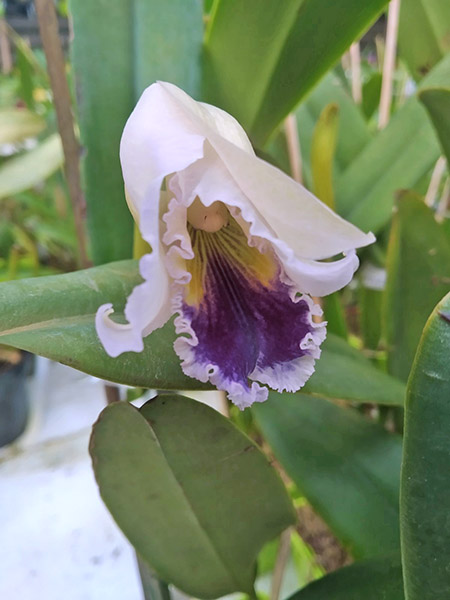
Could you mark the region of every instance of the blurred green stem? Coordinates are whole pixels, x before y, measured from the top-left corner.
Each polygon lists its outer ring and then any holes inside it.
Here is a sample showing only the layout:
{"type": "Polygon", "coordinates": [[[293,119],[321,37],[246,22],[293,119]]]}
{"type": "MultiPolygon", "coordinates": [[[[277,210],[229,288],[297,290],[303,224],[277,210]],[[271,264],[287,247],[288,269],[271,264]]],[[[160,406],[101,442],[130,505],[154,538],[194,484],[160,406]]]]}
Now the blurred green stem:
{"type": "Polygon", "coordinates": [[[164,582],[157,578],[155,574],[150,569],[146,563],[136,554],[137,561],[145,600],[171,600],[171,596],[168,585],[164,582]]]}

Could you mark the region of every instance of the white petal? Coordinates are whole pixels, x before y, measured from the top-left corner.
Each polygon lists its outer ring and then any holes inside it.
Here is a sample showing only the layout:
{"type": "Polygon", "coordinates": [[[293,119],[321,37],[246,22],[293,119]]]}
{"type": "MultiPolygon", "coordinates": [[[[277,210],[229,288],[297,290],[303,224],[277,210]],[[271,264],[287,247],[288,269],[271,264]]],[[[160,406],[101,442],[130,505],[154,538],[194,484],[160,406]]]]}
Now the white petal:
{"type": "Polygon", "coordinates": [[[198,104],[177,88],[168,84],[160,84],[185,115],[186,122],[190,121],[197,132],[205,136],[217,153],[245,197],[250,201],[261,217],[273,230],[278,238],[282,240],[300,257],[315,260],[327,258],[349,250],[367,245],[375,241],[373,234],[365,234],[356,227],[338,216],[306,189],[278,169],[249,153],[218,134],[202,115],[198,104]]]}
{"type": "MultiPolygon", "coordinates": [[[[204,158],[191,165],[171,179],[171,188],[181,200],[183,207],[179,207],[180,211],[190,204],[197,195],[207,207],[219,199],[228,206],[243,228],[249,235],[250,243],[259,246],[258,240],[265,240],[272,246],[291,281],[297,285],[299,291],[317,296],[324,296],[340,289],[349,283],[358,266],[359,262],[354,250],[350,250],[344,258],[330,262],[321,262],[296,256],[292,250],[284,241],[279,239],[269,224],[261,216],[250,201],[246,198],[214,151],[206,144],[204,158]],[[239,214],[233,211],[233,207],[239,210],[239,214]]],[[[185,258],[189,258],[190,242],[186,227],[180,221],[177,228],[177,235],[165,236],[164,241],[169,244],[176,240],[182,240],[180,246],[187,252],[177,252],[185,258]]],[[[181,263],[177,263],[177,278],[180,283],[185,281],[180,274],[181,263]]],[[[172,210],[175,215],[175,200],[172,200],[172,210]]]]}
{"type": "Polygon", "coordinates": [[[149,186],[153,180],[162,178],[183,169],[203,155],[203,143],[210,130],[237,145],[248,153],[253,153],[251,145],[244,131],[235,119],[220,109],[196,102],[176,86],[159,82],[152,85],[145,90],[127,122],[121,139],[120,154],[124,180],[129,204],[134,206],[133,214],[140,211],[149,186]]]}
{"type": "Polygon", "coordinates": [[[143,343],[142,336],[129,324],[118,324],[108,316],[114,312],[111,304],[103,304],[97,311],[95,319],[96,330],[100,340],[106,351],[112,357],[118,357],[122,352],[129,351],[139,352],[143,350],[143,343]]]}
{"type": "Polygon", "coordinates": [[[116,357],[127,351],[141,352],[143,348],[143,338],[154,330],[162,326],[170,317],[172,313],[170,304],[169,285],[169,278],[165,267],[157,252],[142,257],[140,264],[141,272],[148,280],[134,288],[127,301],[125,309],[125,316],[128,322],[127,324],[120,324],[112,320],[109,316],[114,312],[111,304],[105,304],[98,309],[95,322],[98,335],[107,353],[112,357],[116,357]]]}
{"type": "Polygon", "coordinates": [[[284,249],[282,250],[278,249],[277,253],[281,261],[290,280],[296,284],[299,292],[310,294],[314,296],[325,296],[345,287],[351,280],[359,265],[359,260],[354,250],[349,251],[343,259],[328,262],[324,262],[298,259],[284,249]]]}
{"type": "Polygon", "coordinates": [[[155,180],[161,181],[167,175],[182,169],[202,156],[203,150],[204,136],[194,131],[188,118],[182,113],[177,113],[172,104],[166,102],[166,95],[161,86],[154,84],[145,90],[125,126],[120,145],[120,157],[125,185],[129,202],[134,205],[135,210],[139,213],[151,183],[155,180]]]}
{"type": "Polygon", "coordinates": [[[208,140],[221,158],[237,184],[259,213],[275,232],[278,238],[284,241],[294,252],[297,256],[315,260],[327,258],[349,250],[367,245],[375,241],[373,234],[366,234],[350,223],[338,216],[306,189],[278,169],[256,157],[251,157],[238,148],[215,135],[208,140]]]}

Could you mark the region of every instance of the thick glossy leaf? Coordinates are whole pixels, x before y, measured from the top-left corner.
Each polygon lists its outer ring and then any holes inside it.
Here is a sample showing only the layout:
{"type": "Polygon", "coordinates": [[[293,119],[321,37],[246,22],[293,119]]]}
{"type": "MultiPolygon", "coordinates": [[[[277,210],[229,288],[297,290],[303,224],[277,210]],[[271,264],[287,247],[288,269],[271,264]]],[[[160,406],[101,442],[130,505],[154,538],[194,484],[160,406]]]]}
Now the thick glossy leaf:
{"type": "Polygon", "coordinates": [[[323,351],[320,360],[316,362],[316,370],[303,389],[304,392],[343,400],[390,405],[403,405],[405,396],[405,385],[397,379],[386,374],[374,367],[372,363],[357,350],[350,347],[342,338],[329,334],[323,345],[323,351]]]}
{"type": "Polygon", "coordinates": [[[125,201],[119,158],[119,142],[124,125],[143,89],[158,79],[168,80],[184,88],[188,93],[195,93],[198,79],[199,52],[202,34],[201,3],[197,0],[178,0],[170,3],[156,0],[86,2],[82,0],[70,0],[74,29],[73,59],[77,83],[79,117],[82,141],[85,151],[83,162],[86,197],[88,208],[88,221],[93,259],[96,264],[130,257],[132,252],[133,222],[125,201]]]}
{"type": "Polygon", "coordinates": [[[172,347],[175,335],[172,322],[157,331],[146,339],[144,353],[126,353],[117,358],[108,357],[95,333],[94,316],[98,307],[105,302],[112,302],[120,318],[127,297],[135,285],[141,281],[136,261],[125,261],[69,274],[3,283],[0,287],[0,338],[1,342],[45,356],[104,379],[136,386],[160,389],[208,389],[206,385],[184,375],[172,347]]]}
{"type": "Polygon", "coordinates": [[[133,73],[132,1],[115,0],[104,2],[86,2],[82,0],[71,0],[74,35],[72,56],[76,81],[78,112],[82,145],[84,149],[82,163],[87,211],[87,220],[92,258],[96,264],[132,257],[133,222],[124,197],[123,183],[119,159],[119,142],[124,125],[135,104],[133,73]]]}
{"type": "Polygon", "coordinates": [[[204,88],[207,101],[220,106],[235,116],[250,132],[253,140],[257,146],[262,146],[269,136],[300,100],[337,60],[354,39],[373,21],[386,4],[386,0],[367,0],[362,3],[356,0],[344,0],[338,3],[331,3],[326,0],[293,0],[281,3],[276,0],[266,1],[263,11],[258,0],[218,0],[206,35],[204,88]]]}
{"type": "Polygon", "coordinates": [[[9,159],[5,163],[0,166],[0,199],[21,192],[42,182],[60,168],[63,164],[63,152],[60,138],[58,134],[54,134],[41,143],[35,148],[20,155],[9,159]]]}
{"type": "Polygon", "coordinates": [[[408,67],[411,73],[416,80],[422,79],[445,54],[450,51],[450,3],[446,0],[402,0],[401,5],[399,29],[399,50],[401,57],[408,67]]]}
{"type": "Polygon", "coordinates": [[[146,560],[163,580],[172,583],[190,595],[201,598],[214,598],[235,591],[252,593],[257,554],[263,545],[295,521],[295,512],[280,478],[254,443],[223,416],[205,405],[184,397],[167,395],[148,402],[139,411],[129,404],[112,404],[102,412],[93,430],[90,447],[93,464],[102,497],[115,519],[142,558],[146,560]]]}
{"type": "Polygon", "coordinates": [[[388,348],[388,365],[390,373],[406,381],[410,370],[423,328],[430,313],[438,301],[450,288],[450,240],[441,225],[436,222],[433,212],[426,206],[420,197],[407,193],[402,196],[398,203],[398,210],[394,217],[390,238],[387,260],[388,280],[385,294],[384,313],[385,337],[388,348]]]}
{"type": "Polygon", "coordinates": [[[374,559],[356,563],[352,565],[338,570],[312,583],[292,596],[289,600],[405,600],[403,588],[402,573],[399,559],[374,559]]]}
{"type": "Polygon", "coordinates": [[[36,114],[27,110],[10,108],[10,109],[0,109],[0,144],[15,143],[21,142],[27,138],[37,136],[45,127],[45,122],[43,118],[36,114]]]}
{"type": "Polygon", "coordinates": [[[447,88],[429,88],[425,89],[419,94],[419,98],[425,106],[430,116],[447,159],[450,164],[450,86],[447,88]]]}
{"type": "Polygon", "coordinates": [[[200,90],[200,63],[204,29],[203,25],[202,0],[172,0],[168,3],[164,0],[134,0],[134,35],[135,45],[134,66],[135,94],[136,100],[147,86],[157,80],[167,81],[176,84],[189,94],[197,98],[200,90]]]}
{"type": "Polygon", "coordinates": [[[272,448],[276,457],[304,495],[356,559],[381,555],[399,548],[398,500],[401,452],[401,440],[399,436],[390,434],[380,426],[369,421],[352,409],[342,408],[322,398],[298,394],[282,395],[271,393],[268,402],[251,407],[265,438],[272,448]]]}
{"type": "Polygon", "coordinates": [[[425,110],[415,98],[411,98],[392,118],[387,127],[370,142],[337,180],[336,193],[336,208],[339,213],[364,230],[378,231],[388,223],[391,217],[396,191],[411,188],[432,168],[440,154],[439,145],[425,110]]]}
{"type": "Polygon", "coordinates": [[[401,498],[401,526],[403,565],[407,600],[445,600],[449,597],[450,577],[448,554],[450,535],[449,507],[450,503],[450,478],[449,474],[450,454],[450,371],[449,367],[450,345],[450,293],[436,308],[427,323],[418,349],[408,384],[408,392],[405,416],[405,444],[402,471],[401,498]]]}

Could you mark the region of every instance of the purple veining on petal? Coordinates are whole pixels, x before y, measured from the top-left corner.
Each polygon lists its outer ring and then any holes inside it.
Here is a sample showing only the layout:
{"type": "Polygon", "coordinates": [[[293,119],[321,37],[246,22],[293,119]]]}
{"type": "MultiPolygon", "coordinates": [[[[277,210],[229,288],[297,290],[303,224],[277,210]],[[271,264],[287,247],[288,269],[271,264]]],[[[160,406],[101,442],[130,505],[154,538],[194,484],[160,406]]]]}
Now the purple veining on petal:
{"type": "Polygon", "coordinates": [[[313,334],[314,326],[311,321],[311,307],[304,298],[293,302],[291,288],[280,280],[280,267],[275,267],[276,274],[267,285],[232,257],[229,253],[214,245],[208,254],[203,282],[204,294],[198,306],[182,302],[179,309],[182,316],[196,336],[198,344],[192,344],[190,349],[197,364],[217,366],[223,386],[228,392],[227,382],[235,382],[249,391],[249,377],[255,369],[259,372],[285,364],[287,373],[295,370],[292,361],[311,354],[310,348],[300,345],[313,334]]]}

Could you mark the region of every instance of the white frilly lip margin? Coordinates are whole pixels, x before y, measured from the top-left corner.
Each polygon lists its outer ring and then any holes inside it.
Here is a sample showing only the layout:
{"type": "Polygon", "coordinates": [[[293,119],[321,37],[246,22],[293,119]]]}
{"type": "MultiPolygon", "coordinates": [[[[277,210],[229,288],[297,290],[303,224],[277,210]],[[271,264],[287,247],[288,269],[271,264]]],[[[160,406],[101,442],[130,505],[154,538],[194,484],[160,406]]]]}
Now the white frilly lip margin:
{"type": "Polygon", "coordinates": [[[220,109],[195,101],[173,84],[158,82],[146,89],[126,124],[121,141],[120,155],[128,203],[139,225],[142,236],[154,250],[140,260],[140,270],[144,282],[136,287],[128,299],[125,311],[126,325],[111,320],[112,304],[101,305],[96,316],[96,326],[99,337],[108,354],[115,357],[126,351],[140,352],[143,348],[142,338],[163,325],[173,313],[172,307],[174,275],[179,283],[187,281],[183,261],[190,248],[184,221],[172,226],[177,243],[168,249],[164,232],[167,228],[162,218],[167,212],[167,201],[162,199],[161,189],[164,179],[170,175],[170,190],[179,206],[186,207],[198,196],[206,206],[218,199],[228,205],[232,214],[238,218],[252,243],[262,240],[272,245],[289,279],[301,292],[319,296],[334,292],[349,283],[359,264],[355,249],[376,241],[372,233],[366,234],[334,213],[307,190],[278,169],[255,156],[247,136],[235,119],[220,109]],[[345,258],[332,262],[319,262],[343,253],[345,258]]]}

